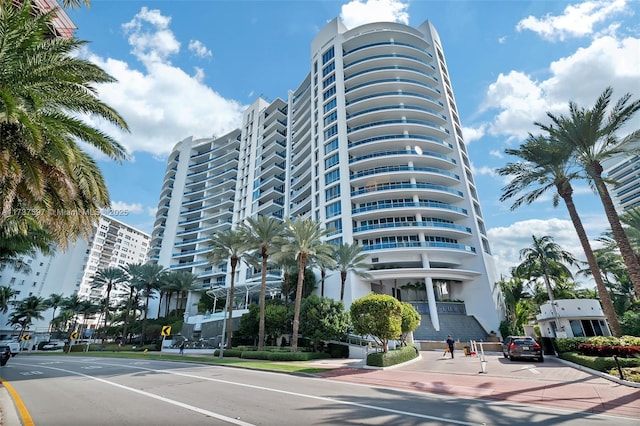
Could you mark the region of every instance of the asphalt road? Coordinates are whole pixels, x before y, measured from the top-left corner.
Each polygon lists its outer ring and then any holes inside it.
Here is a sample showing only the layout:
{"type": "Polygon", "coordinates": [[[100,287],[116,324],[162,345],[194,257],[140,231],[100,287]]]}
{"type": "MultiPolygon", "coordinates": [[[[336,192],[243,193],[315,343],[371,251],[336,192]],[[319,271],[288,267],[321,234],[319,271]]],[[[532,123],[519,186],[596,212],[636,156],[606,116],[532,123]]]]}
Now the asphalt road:
{"type": "Polygon", "coordinates": [[[568,413],[561,410],[471,398],[467,398],[360,385],[334,380],[188,363],[81,357],[31,355],[12,359],[0,374],[19,393],[36,426],[79,425],[221,425],[225,424],[244,425],[394,425],[457,424],[461,425],[500,424],[580,425],[637,424],[636,420],[585,413],[568,413]]]}

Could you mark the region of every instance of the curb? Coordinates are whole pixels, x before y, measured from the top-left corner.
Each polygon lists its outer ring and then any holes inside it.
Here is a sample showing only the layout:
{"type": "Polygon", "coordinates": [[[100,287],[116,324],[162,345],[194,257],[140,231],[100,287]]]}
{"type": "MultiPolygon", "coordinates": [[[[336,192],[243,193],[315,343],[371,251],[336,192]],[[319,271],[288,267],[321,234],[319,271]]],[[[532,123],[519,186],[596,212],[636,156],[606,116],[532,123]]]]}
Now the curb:
{"type": "Polygon", "coordinates": [[[22,425],[20,418],[17,411],[16,406],[10,393],[8,389],[6,388],[4,383],[0,382],[0,405],[1,409],[0,424],[4,426],[22,425]]]}

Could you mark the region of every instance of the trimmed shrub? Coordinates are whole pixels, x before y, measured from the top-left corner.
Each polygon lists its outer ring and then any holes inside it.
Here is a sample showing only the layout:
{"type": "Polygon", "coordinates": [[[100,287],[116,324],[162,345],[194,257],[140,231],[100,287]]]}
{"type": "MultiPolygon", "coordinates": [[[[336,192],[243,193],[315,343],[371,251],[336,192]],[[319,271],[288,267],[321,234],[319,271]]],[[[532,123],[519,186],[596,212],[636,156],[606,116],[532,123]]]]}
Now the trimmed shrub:
{"type": "Polygon", "coordinates": [[[276,361],[307,361],[311,353],[305,352],[270,352],[267,360],[276,361]]]}
{"type": "MultiPolygon", "coordinates": [[[[236,349],[224,349],[223,356],[230,357],[236,357],[240,358],[243,352],[242,350],[236,349]]],[[[220,349],[216,350],[216,353],[219,354],[219,350],[220,349]]]]}
{"type": "Polygon", "coordinates": [[[588,339],[583,337],[578,337],[576,338],[556,338],[556,343],[559,353],[570,352],[577,352],[578,348],[578,344],[587,343],[588,339]]]}
{"type": "MultiPolygon", "coordinates": [[[[559,354],[559,358],[602,372],[608,372],[617,367],[615,361],[612,357],[599,357],[583,355],[571,352],[559,354]]],[[[619,358],[618,361],[621,367],[625,368],[640,367],[640,359],[634,358],[619,358]]]]}
{"type": "Polygon", "coordinates": [[[609,346],[584,343],[578,345],[578,353],[591,356],[614,356],[614,355],[625,358],[635,357],[640,355],[640,346],[609,346]]]}
{"type": "Polygon", "coordinates": [[[266,351],[243,351],[240,356],[241,358],[246,359],[251,359],[268,360],[269,358],[269,354],[272,352],[266,351]]]}
{"type": "Polygon", "coordinates": [[[395,350],[391,350],[385,353],[383,352],[372,353],[367,356],[366,364],[369,366],[386,367],[406,362],[418,357],[419,353],[418,349],[415,346],[411,345],[399,348],[395,350]]]}

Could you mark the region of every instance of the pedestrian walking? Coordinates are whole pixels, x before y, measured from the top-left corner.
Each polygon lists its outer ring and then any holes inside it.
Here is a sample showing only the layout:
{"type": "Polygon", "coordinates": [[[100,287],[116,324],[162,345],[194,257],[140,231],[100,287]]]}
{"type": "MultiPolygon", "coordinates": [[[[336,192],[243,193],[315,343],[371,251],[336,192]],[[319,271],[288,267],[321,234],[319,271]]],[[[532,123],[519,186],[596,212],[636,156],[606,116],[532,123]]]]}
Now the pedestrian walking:
{"type": "Polygon", "coordinates": [[[453,360],[454,356],[454,348],[455,342],[451,335],[448,335],[446,342],[448,350],[451,353],[451,357],[453,360]]]}
{"type": "Polygon", "coordinates": [[[179,345],[179,353],[180,355],[184,355],[185,341],[183,340],[179,345]]]}

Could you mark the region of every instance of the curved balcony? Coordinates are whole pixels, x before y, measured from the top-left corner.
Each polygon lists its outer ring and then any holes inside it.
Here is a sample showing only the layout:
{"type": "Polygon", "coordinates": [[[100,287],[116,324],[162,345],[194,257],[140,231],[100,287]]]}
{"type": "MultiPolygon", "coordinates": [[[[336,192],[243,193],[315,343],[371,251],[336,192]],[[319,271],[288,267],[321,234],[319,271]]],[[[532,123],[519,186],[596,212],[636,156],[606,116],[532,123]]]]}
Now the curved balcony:
{"type": "Polygon", "coordinates": [[[418,134],[386,134],[359,140],[349,140],[348,145],[349,151],[352,156],[356,156],[360,153],[366,153],[374,149],[384,150],[384,147],[397,148],[399,143],[409,146],[421,146],[428,145],[430,150],[440,153],[450,153],[454,146],[440,138],[418,134]]]}
{"type": "Polygon", "coordinates": [[[433,235],[450,235],[452,232],[467,235],[465,236],[471,235],[471,228],[446,222],[428,221],[413,221],[411,222],[399,222],[370,225],[360,226],[353,229],[354,234],[366,233],[368,237],[374,237],[377,235],[388,235],[390,230],[411,230],[411,232],[415,232],[415,228],[423,228],[432,231],[433,235]],[[436,231],[442,231],[440,234],[436,231]]]}
{"type": "Polygon", "coordinates": [[[391,51],[387,53],[375,54],[381,51],[370,51],[356,59],[352,61],[344,60],[344,65],[345,75],[359,72],[366,68],[371,68],[371,64],[374,63],[376,67],[403,66],[423,68],[426,72],[435,71],[434,67],[426,55],[414,54],[398,54],[391,51]]]}
{"type": "Polygon", "coordinates": [[[363,220],[367,218],[372,218],[388,216],[390,211],[398,214],[403,212],[410,213],[415,213],[416,211],[433,212],[438,212],[438,216],[448,220],[454,221],[462,218],[467,217],[468,213],[466,209],[444,203],[432,201],[421,201],[415,202],[411,201],[401,202],[395,202],[388,200],[381,200],[376,204],[353,208],[352,213],[355,219],[356,214],[359,220],[363,220]]]}
{"type": "Polygon", "coordinates": [[[440,100],[422,93],[410,91],[382,91],[351,99],[347,99],[345,103],[348,114],[359,109],[366,108],[384,107],[391,105],[409,104],[419,102],[425,102],[429,108],[434,108],[441,111],[445,106],[440,100]],[[363,103],[364,107],[360,104],[363,103]]]}
{"type": "Polygon", "coordinates": [[[394,91],[398,92],[403,91],[409,92],[424,93],[431,96],[439,94],[437,90],[429,81],[404,78],[397,78],[382,79],[374,80],[370,79],[346,89],[345,93],[348,99],[354,97],[362,97],[382,91],[394,91]]]}
{"type": "Polygon", "coordinates": [[[393,243],[382,243],[363,246],[363,252],[382,250],[405,249],[409,248],[426,249],[442,249],[459,251],[471,254],[475,254],[476,250],[474,247],[460,244],[440,242],[397,242],[393,243]]]}
{"type": "Polygon", "coordinates": [[[414,149],[408,150],[389,150],[376,152],[349,158],[349,164],[353,164],[368,161],[366,160],[380,159],[380,163],[388,164],[388,157],[397,156],[403,156],[411,158],[417,156],[421,158],[425,158],[431,160],[436,160],[443,163],[443,165],[448,165],[455,166],[457,163],[454,158],[436,152],[426,151],[421,151],[419,152],[414,149]]]}
{"type": "Polygon", "coordinates": [[[353,127],[347,129],[347,133],[351,139],[362,139],[372,137],[381,133],[401,132],[414,133],[423,132],[436,138],[444,138],[449,135],[449,131],[443,127],[429,121],[408,119],[397,119],[393,120],[383,120],[360,125],[353,127]]]}
{"type": "Polygon", "coordinates": [[[347,115],[347,124],[353,126],[368,122],[373,119],[377,119],[378,115],[383,118],[403,116],[409,119],[418,119],[428,117],[433,123],[442,125],[447,123],[447,117],[435,110],[415,105],[403,105],[388,105],[360,110],[354,112],[347,115]]]}
{"type": "Polygon", "coordinates": [[[352,171],[349,178],[352,184],[356,185],[359,180],[373,176],[389,176],[391,173],[395,179],[408,179],[422,175],[429,175],[429,180],[437,184],[444,184],[448,186],[459,183],[460,179],[456,174],[445,170],[433,167],[417,167],[396,165],[394,166],[385,166],[372,168],[359,171],[352,171]]]}
{"type": "Polygon", "coordinates": [[[391,193],[397,192],[401,195],[427,194],[431,193],[433,195],[437,194],[442,201],[446,203],[453,203],[463,199],[463,193],[459,191],[446,186],[424,183],[414,183],[399,182],[397,183],[389,183],[367,186],[351,191],[350,195],[353,201],[357,203],[362,203],[378,199],[382,196],[387,196],[391,193]]]}

